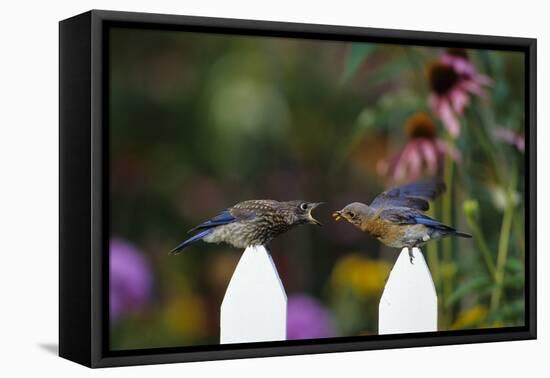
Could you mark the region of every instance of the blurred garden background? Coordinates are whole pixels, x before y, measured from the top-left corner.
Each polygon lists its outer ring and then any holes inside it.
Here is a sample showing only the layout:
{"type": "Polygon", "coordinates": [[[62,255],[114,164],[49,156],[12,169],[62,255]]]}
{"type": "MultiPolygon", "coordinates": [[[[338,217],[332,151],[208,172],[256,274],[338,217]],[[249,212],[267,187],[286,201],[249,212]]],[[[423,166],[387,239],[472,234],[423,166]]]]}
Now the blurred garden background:
{"type": "Polygon", "coordinates": [[[288,295],[288,339],[369,335],[377,334],[378,304],[386,279],[399,251],[388,248],[344,222],[333,222],[330,213],[353,201],[369,202],[384,189],[427,175],[442,175],[449,190],[431,206],[430,215],[473,235],[474,239],[432,242],[423,248],[439,294],[439,330],[516,326],[524,323],[524,148],[524,62],[522,53],[512,52],[256,37],[115,28],[110,31],[110,133],[111,195],[110,306],[111,348],[115,350],[213,344],[219,343],[219,309],[227,284],[242,252],[229,246],[197,243],[177,256],[167,253],[188,236],[186,231],[235,203],[248,199],[305,200],[326,202],[314,212],[325,227],[302,226],[279,237],[272,245],[273,257],[288,295]]]}

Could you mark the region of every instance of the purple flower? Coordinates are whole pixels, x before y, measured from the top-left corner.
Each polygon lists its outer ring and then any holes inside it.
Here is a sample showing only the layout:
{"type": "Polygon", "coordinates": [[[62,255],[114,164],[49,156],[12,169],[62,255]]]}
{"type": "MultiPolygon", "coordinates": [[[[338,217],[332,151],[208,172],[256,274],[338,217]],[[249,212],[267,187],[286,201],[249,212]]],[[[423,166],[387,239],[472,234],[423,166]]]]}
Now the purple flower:
{"type": "Polygon", "coordinates": [[[448,50],[441,56],[439,60],[430,65],[428,72],[431,90],[429,101],[431,107],[434,113],[439,117],[451,136],[457,138],[460,132],[460,124],[458,118],[463,112],[465,107],[469,105],[471,96],[476,95],[480,97],[485,97],[484,87],[491,85],[492,81],[488,76],[478,73],[474,65],[469,59],[467,51],[463,49],[456,48],[448,50]]]}
{"type": "Polygon", "coordinates": [[[332,318],[329,312],[319,301],[312,297],[304,294],[297,294],[289,297],[288,301],[287,316],[287,340],[298,339],[302,339],[325,338],[334,336],[335,334],[332,318]]]}
{"type": "Polygon", "coordinates": [[[114,238],[110,242],[110,320],[116,320],[120,316],[138,311],[149,301],[151,293],[152,283],[152,277],[148,261],[143,254],[132,245],[122,239],[114,238]]]}

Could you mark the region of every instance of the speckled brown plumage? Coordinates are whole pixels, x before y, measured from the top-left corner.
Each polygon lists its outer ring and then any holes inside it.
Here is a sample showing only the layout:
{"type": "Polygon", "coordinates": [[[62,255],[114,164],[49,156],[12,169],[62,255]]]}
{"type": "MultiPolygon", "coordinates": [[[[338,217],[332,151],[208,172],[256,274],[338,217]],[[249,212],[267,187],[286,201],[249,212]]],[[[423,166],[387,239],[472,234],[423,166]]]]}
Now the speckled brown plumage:
{"type": "Polygon", "coordinates": [[[198,226],[191,231],[199,230],[200,232],[177,246],[171,253],[177,253],[189,245],[199,240],[211,243],[219,243],[224,242],[238,248],[245,248],[252,245],[268,245],[273,239],[300,224],[321,224],[311,216],[311,211],[320,203],[311,203],[303,201],[293,201],[281,202],[273,200],[249,200],[237,204],[198,226]]]}

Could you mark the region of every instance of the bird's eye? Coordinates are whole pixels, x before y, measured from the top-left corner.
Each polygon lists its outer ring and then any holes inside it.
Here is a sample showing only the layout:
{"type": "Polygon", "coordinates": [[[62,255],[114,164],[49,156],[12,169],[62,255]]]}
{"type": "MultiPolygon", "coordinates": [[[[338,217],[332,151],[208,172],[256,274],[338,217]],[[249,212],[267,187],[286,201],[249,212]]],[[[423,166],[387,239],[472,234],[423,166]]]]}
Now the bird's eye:
{"type": "Polygon", "coordinates": [[[355,213],[353,212],[349,212],[348,214],[351,218],[355,218],[355,213]]]}
{"type": "Polygon", "coordinates": [[[307,203],[303,203],[300,205],[300,209],[305,211],[306,210],[307,210],[308,205],[307,203]]]}

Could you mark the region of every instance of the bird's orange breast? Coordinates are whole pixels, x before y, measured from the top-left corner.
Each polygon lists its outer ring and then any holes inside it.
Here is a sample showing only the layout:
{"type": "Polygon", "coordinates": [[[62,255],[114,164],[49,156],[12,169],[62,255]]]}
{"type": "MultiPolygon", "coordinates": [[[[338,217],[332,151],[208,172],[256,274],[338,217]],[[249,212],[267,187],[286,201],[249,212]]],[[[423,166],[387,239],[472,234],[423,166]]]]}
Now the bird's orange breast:
{"type": "Polygon", "coordinates": [[[361,230],[380,240],[383,243],[389,246],[393,246],[399,244],[406,230],[403,225],[398,225],[385,221],[378,217],[375,218],[361,224],[361,230]]]}

